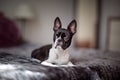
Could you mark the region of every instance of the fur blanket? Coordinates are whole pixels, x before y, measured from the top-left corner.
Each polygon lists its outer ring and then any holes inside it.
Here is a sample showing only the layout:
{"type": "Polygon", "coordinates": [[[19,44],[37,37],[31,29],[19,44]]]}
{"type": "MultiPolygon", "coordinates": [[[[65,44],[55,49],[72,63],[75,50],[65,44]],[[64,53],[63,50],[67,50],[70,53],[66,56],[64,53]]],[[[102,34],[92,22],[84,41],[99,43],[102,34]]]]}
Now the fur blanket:
{"type": "Polygon", "coordinates": [[[40,62],[36,60],[22,56],[14,55],[7,53],[0,53],[0,80],[119,80],[120,78],[120,68],[119,66],[107,65],[91,65],[84,67],[79,64],[78,64],[74,66],[68,66],[62,67],[64,66],[56,67],[44,66],[40,64],[40,62]]]}
{"type": "Polygon", "coordinates": [[[79,49],[74,51],[73,49],[71,52],[71,61],[76,65],[74,66],[64,66],[55,67],[45,66],[40,64],[40,61],[33,59],[30,58],[30,55],[33,50],[39,46],[27,45],[22,45],[22,46],[7,48],[0,49],[0,80],[120,80],[120,53],[118,52],[106,52],[98,50],[90,49],[79,49]]]}

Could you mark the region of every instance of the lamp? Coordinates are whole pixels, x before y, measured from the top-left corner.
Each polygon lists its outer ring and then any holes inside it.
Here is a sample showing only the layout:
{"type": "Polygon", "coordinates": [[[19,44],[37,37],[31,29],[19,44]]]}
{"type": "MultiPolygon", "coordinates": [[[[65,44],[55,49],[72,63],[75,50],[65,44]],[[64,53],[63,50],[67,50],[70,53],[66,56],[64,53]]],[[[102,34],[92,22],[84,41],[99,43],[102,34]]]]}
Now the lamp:
{"type": "Polygon", "coordinates": [[[31,8],[28,4],[23,4],[19,5],[15,12],[15,16],[16,20],[17,20],[21,23],[22,31],[22,36],[26,35],[25,34],[25,30],[26,22],[33,19],[34,17],[33,12],[31,8]]]}

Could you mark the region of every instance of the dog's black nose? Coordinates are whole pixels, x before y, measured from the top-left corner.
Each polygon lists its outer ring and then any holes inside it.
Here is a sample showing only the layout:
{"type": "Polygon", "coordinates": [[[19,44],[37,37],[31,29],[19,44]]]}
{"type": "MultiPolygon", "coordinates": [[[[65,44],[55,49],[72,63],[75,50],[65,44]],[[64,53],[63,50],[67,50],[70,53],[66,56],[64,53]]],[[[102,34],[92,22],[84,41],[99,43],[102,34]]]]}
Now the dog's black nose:
{"type": "Polygon", "coordinates": [[[57,64],[53,62],[52,64],[55,65],[57,64]]]}
{"type": "Polygon", "coordinates": [[[62,42],[62,39],[58,39],[58,42],[62,42]]]}

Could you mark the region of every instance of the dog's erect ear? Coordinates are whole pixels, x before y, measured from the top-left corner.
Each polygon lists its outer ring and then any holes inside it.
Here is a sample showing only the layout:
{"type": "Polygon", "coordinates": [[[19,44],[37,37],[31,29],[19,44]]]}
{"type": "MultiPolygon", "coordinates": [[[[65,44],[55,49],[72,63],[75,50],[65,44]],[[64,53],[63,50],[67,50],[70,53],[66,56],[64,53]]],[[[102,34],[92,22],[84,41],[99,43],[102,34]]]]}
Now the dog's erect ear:
{"type": "Polygon", "coordinates": [[[62,25],[60,20],[59,17],[56,17],[55,22],[54,20],[54,25],[53,30],[56,31],[61,28],[62,25]]]}
{"type": "Polygon", "coordinates": [[[77,33],[76,32],[77,23],[76,20],[75,20],[71,21],[71,22],[68,26],[68,30],[73,34],[77,33]]]}

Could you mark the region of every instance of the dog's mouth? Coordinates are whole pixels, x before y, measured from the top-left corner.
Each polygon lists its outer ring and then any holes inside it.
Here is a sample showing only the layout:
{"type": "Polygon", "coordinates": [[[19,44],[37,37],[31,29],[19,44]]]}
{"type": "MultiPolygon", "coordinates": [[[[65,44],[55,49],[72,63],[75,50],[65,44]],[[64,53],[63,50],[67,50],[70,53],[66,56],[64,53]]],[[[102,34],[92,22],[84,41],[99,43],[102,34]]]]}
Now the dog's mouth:
{"type": "Polygon", "coordinates": [[[55,47],[56,49],[58,47],[62,47],[62,42],[58,42],[55,47]]]}

